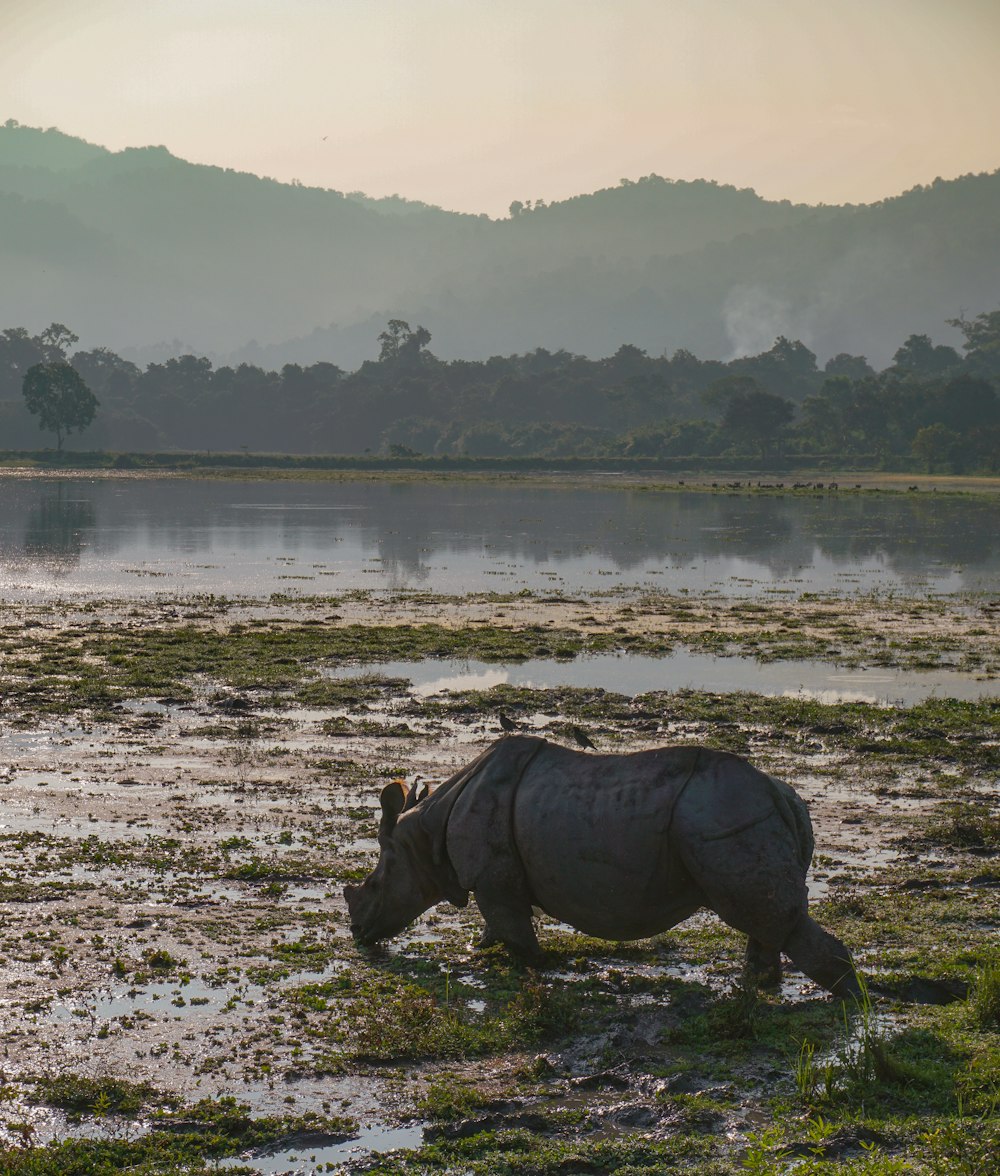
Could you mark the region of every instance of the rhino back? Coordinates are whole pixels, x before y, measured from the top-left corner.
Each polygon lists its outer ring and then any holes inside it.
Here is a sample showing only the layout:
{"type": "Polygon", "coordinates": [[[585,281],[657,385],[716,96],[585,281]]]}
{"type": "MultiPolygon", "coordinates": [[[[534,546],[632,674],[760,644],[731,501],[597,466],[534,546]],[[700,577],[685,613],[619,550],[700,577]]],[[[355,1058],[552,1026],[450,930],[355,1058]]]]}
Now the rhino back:
{"type": "Polygon", "coordinates": [[[449,863],[463,889],[475,891],[485,878],[585,933],[606,938],[636,939],[666,930],[708,902],[708,891],[714,888],[698,869],[700,855],[749,856],[766,861],[771,848],[780,843],[782,885],[804,892],[804,874],[813,849],[807,809],[792,789],[764,774],[738,756],[699,747],[671,747],[624,755],[591,755],[528,737],[502,739],[466,776],[450,808],[444,835],[449,863]]]}
{"type": "Polygon", "coordinates": [[[724,836],[762,813],[776,813],[795,838],[811,840],[811,825],[806,804],[790,785],[761,771],[740,756],[722,751],[702,749],[699,761],[697,785],[685,790],[683,808],[687,817],[695,823],[705,837],[724,836]]]}
{"type": "Polygon", "coordinates": [[[535,904],[552,916],[590,934],[621,939],[637,938],[662,931],[699,905],[693,886],[670,842],[669,829],[676,797],[697,772],[698,748],[665,748],[628,755],[588,755],[551,745],[531,763],[514,797],[512,834],[535,904]],[[671,899],[682,904],[675,917],[664,918],[671,899]]]}

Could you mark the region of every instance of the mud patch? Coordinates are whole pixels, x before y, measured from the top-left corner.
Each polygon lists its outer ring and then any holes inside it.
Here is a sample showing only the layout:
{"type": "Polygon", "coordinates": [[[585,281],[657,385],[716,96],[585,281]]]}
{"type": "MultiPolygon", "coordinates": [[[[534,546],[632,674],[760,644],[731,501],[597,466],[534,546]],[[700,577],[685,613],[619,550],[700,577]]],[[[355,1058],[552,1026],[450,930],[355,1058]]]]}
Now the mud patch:
{"type": "MultiPolygon", "coordinates": [[[[28,1091],[39,1074],[93,1080],[122,1075],[185,1103],[236,1096],[251,1120],[280,1120],[265,1142],[234,1139],[219,1163],[403,1171],[608,1170],[772,1164],[812,1142],[830,1157],[855,1155],[846,1133],[862,1105],[875,1124],[863,1141],[893,1157],[935,1163],[925,1136],[939,1127],[978,1147],[995,1052],[987,997],[1000,894],[982,844],[963,836],[970,805],[984,818],[996,815],[997,704],[934,698],[905,709],[719,691],[606,692],[598,683],[540,689],[514,683],[432,695],[409,691],[400,677],[333,680],[308,661],[320,646],[304,636],[330,603],[204,603],[155,622],[156,669],[171,692],[133,682],[116,700],[60,685],[61,720],[39,722],[37,694],[11,692],[0,715],[5,760],[0,838],[0,1027],[6,1039],[5,1089],[28,1091]],[[843,1011],[805,979],[789,971],[777,992],[747,992],[741,984],[743,938],[713,917],[696,917],[653,942],[609,945],[543,920],[544,972],[520,969],[501,950],[473,951],[482,924],[475,909],[437,908],[378,953],[360,952],[350,938],[341,885],[365,875],[376,859],[377,793],[390,778],[441,780],[494,739],[501,708],[523,728],[560,741],[578,724],[606,751],[691,741],[741,752],[799,787],[812,809],[818,848],[811,878],[817,917],[851,945],[871,980],[877,1015],[868,1021],[868,1055],[845,1050],[865,1034],[845,1027],[843,1011]],[[175,664],[194,624],[228,639],[233,625],[253,626],[271,646],[266,682],[251,683],[254,665],[217,678],[196,661],[175,664]],[[307,1130],[293,1121],[308,1114],[352,1118],[356,1132],[307,1130]],[[968,1125],[955,1127],[959,1097],[968,1125]],[[347,719],[339,734],[321,724],[347,719]],[[810,1042],[811,1072],[799,1051],[810,1042]]],[[[734,631],[777,622],[778,611],[614,596],[586,602],[470,599],[457,606],[468,626],[507,611],[520,627],[639,630],[734,631]]],[[[59,1138],[104,1147],[126,1128],[84,1104],[78,1122],[11,1096],[0,1114],[11,1145],[51,1148],[59,1138]]],[[[378,631],[428,620],[440,600],[338,600],[335,625],[376,620],[378,631]]],[[[854,637],[905,623],[905,602],[843,613],[854,637]]],[[[819,630],[837,624],[833,602],[782,603],[781,614],[819,630]]],[[[128,1127],[128,1164],[155,1124],[146,1111],[128,1127]]],[[[69,645],[88,639],[89,613],[65,617],[69,645]]],[[[953,605],[960,633],[979,625],[973,604],[953,605]]],[[[949,618],[946,605],[921,603],[928,631],[949,618]]]]}

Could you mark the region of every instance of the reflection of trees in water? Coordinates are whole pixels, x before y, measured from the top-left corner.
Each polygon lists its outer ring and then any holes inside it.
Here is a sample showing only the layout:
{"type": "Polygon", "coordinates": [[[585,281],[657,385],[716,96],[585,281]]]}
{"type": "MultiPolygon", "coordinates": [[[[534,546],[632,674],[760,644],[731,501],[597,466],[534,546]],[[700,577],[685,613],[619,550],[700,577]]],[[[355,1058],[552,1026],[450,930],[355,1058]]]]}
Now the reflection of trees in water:
{"type": "Polygon", "coordinates": [[[0,483],[0,547],[5,557],[55,561],[68,571],[91,542],[98,556],[128,555],[138,549],[180,563],[196,554],[217,557],[224,569],[232,551],[244,563],[259,560],[262,568],[282,554],[324,561],[381,557],[381,564],[351,565],[380,568],[385,575],[359,578],[375,587],[433,582],[443,590],[460,563],[466,584],[476,568],[513,574],[486,577],[480,586],[502,590],[518,577],[548,569],[572,575],[572,568],[668,569],[740,560],[776,578],[796,577],[819,560],[851,570],[860,564],[878,564],[901,577],[923,576],[936,565],[961,566],[983,573],[997,567],[998,508],[993,497],[852,493],[792,496],[513,486],[500,484],[242,483],[136,480],[127,482],[0,483]]]}
{"type": "Polygon", "coordinates": [[[67,575],[78,565],[82,551],[97,527],[97,515],[92,501],[78,497],[79,491],[64,483],[59,483],[53,488],[47,488],[42,498],[30,509],[25,526],[22,547],[23,554],[29,559],[41,563],[54,575],[67,575]]]}
{"type": "Polygon", "coordinates": [[[847,565],[884,559],[885,566],[905,578],[924,575],[936,565],[983,567],[994,563],[1000,514],[993,498],[967,499],[932,495],[883,496],[869,494],[844,496],[833,503],[822,499],[810,500],[798,526],[806,545],[810,542],[830,561],[847,565]]]}
{"type": "Polygon", "coordinates": [[[762,565],[776,578],[784,578],[814,564],[818,554],[835,565],[880,564],[904,577],[924,574],[935,564],[981,567],[994,561],[999,512],[992,499],[864,494],[809,496],[718,495],[706,493],[554,490],[478,493],[465,488],[411,488],[411,502],[387,500],[370,514],[366,537],[378,545],[385,567],[402,571],[445,559],[448,553],[482,552],[493,558],[533,566],[589,559],[626,570],[657,563],[668,567],[722,560],[739,560],[762,565]],[[392,519],[391,530],[380,529],[375,519],[382,514],[392,519]]]}

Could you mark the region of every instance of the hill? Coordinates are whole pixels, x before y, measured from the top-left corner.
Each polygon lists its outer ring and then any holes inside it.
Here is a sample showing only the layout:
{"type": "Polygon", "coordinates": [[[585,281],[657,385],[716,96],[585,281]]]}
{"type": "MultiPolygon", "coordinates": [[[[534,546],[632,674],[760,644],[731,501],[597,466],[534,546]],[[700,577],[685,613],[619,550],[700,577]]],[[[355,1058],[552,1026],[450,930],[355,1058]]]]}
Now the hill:
{"type": "Polygon", "coordinates": [[[802,339],[821,355],[855,351],[883,364],[909,332],[923,332],[954,342],[943,322],[962,311],[971,316],[1000,303],[1000,173],[937,182],[875,205],[852,207],[794,205],[709,181],[679,182],[654,176],[549,205],[513,205],[509,220],[455,213],[398,197],[380,198],[292,184],[181,160],[161,146],[112,152],[52,130],[42,131],[9,122],[0,127],[0,323],[38,327],[55,319],[73,324],[87,345],[106,344],[142,360],[180,349],[274,366],[328,359],[348,368],[375,354],[375,337],[389,316],[424,323],[433,333],[435,351],[444,357],[479,357],[547,346],[595,356],[611,354],[625,341],[659,354],[681,348],[720,358],[763,350],[780,334],[802,339]]]}

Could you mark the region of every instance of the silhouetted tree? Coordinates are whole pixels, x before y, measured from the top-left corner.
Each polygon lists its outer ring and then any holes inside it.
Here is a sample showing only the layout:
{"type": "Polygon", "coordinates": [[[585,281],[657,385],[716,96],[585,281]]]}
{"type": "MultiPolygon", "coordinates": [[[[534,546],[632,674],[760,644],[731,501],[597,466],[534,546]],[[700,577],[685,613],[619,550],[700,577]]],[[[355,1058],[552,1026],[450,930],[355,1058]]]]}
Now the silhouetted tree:
{"type": "Polygon", "coordinates": [[[387,323],[387,329],[379,334],[380,352],[379,363],[397,363],[409,366],[419,362],[421,350],[431,342],[431,333],[419,324],[415,329],[411,330],[409,323],[403,320],[393,319],[387,323]]]}
{"type": "Polygon", "coordinates": [[[764,390],[752,376],[737,374],[728,374],[710,384],[701,394],[701,400],[711,413],[720,417],[724,415],[732,401],[740,397],[764,390]]]}
{"type": "Polygon", "coordinates": [[[964,348],[968,366],[974,373],[995,376],[1000,376],[1000,309],[991,312],[981,313],[971,320],[963,318],[948,320],[949,324],[958,328],[965,338],[964,348]]]}
{"type": "Polygon", "coordinates": [[[930,377],[939,376],[961,365],[961,358],[952,347],[944,345],[935,346],[927,334],[909,336],[905,343],[897,350],[893,358],[893,369],[902,374],[910,373],[919,377],[930,377]]]}
{"type": "Polygon", "coordinates": [[[74,367],[64,362],[33,365],[26,373],[23,384],[23,396],[28,411],[39,418],[39,425],[43,430],[55,432],[57,439],[57,451],[61,451],[64,435],[85,429],[95,418],[98,401],[74,367]]]}
{"type": "Polygon", "coordinates": [[[96,395],[120,401],[129,399],[142,372],[135,364],[122,358],[113,351],[103,346],[89,351],[79,351],[73,354],[71,361],[73,366],[96,395]]]}
{"type": "Polygon", "coordinates": [[[828,376],[844,376],[853,380],[857,380],[876,375],[874,370],[865,356],[857,356],[842,352],[830,358],[824,366],[824,373],[828,376]]]}
{"type": "Polygon", "coordinates": [[[22,391],[24,377],[29,368],[36,364],[61,362],[66,359],[66,349],[78,341],[78,337],[62,324],[53,323],[37,336],[33,336],[23,327],[13,327],[0,332],[0,397],[15,397],[22,391]]]}
{"type": "Polygon", "coordinates": [[[801,342],[779,336],[769,351],[757,355],[733,360],[729,366],[733,374],[751,377],[775,394],[800,401],[815,388],[817,381],[816,355],[801,342]]]}
{"type": "Polygon", "coordinates": [[[856,452],[860,450],[878,450],[884,445],[885,411],[870,380],[855,381],[843,374],[827,378],[819,392],[813,396],[807,397],[802,406],[801,433],[819,444],[820,448],[839,453],[856,452]]]}
{"type": "Polygon", "coordinates": [[[1000,404],[992,384],[983,379],[967,375],[963,375],[949,381],[930,398],[930,409],[937,421],[960,433],[969,433],[987,428],[997,423],[1000,404]]]}
{"type": "Polygon", "coordinates": [[[63,324],[53,322],[39,334],[38,340],[42,348],[46,363],[53,363],[65,360],[69,348],[79,342],[79,337],[63,324]]]}
{"type": "MultiPolygon", "coordinates": [[[[106,348],[75,352],[70,362],[101,403],[101,445],[122,449],[176,448],[327,453],[386,452],[393,444],[421,454],[466,452],[520,455],[692,456],[758,452],[765,458],[786,435],[799,452],[873,453],[899,465],[914,461],[983,470],[1000,466],[1000,315],[999,311],[956,322],[966,334],[966,359],[920,335],[911,335],[897,352],[894,363],[877,375],[864,357],[840,353],[818,371],[812,351],[794,340],[779,337],[769,351],[728,361],[701,360],[688,350],[654,356],[629,343],[593,361],[568,349],[545,349],[474,360],[441,361],[428,351],[430,331],[393,318],[379,336],[380,356],[347,373],[331,363],[285,364],[280,372],[249,362],[214,367],[209,358],[181,354],[141,370],[106,348]],[[788,428],[796,402],[802,408],[794,428],[788,428]]],[[[13,445],[31,447],[33,426],[21,394],[29,368],[58,368],[76,336],[60,322],[34,336],[22,327],[0,330],[0,431],[13,445]]],[[[642,195],[644,181],[629,190],[642,195]]]]}

